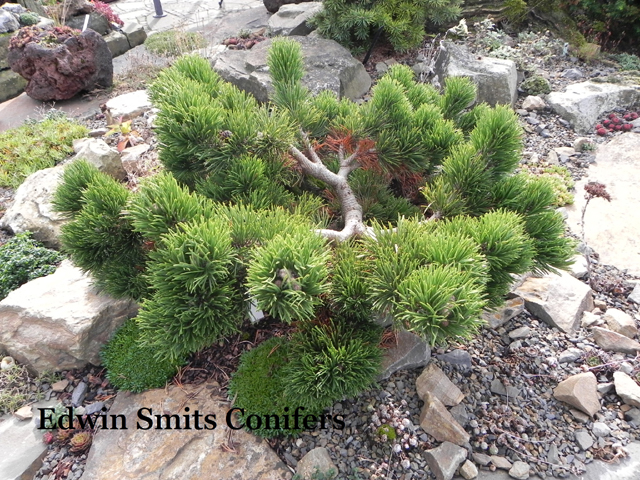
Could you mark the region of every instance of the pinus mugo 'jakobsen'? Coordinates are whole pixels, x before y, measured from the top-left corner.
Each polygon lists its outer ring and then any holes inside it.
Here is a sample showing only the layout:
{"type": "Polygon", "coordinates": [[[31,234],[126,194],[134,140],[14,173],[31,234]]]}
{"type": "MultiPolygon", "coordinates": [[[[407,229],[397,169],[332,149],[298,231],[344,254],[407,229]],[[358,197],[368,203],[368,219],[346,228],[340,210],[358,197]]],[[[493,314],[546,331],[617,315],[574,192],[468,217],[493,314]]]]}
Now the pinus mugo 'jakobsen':
{"type": "Polygon", "coordinates": [[[286,385],[281,394],[317,412],[367,387],[380,369],[380,329],[371,322],[374,317],[392,318],[395,328],[411,330],[433,344],[474,335],[480,326],[482,309],[500,305],[515,273],[548,271],[567,267],[574,250],[572,241],[564,237],[563,220],[553,209],[554,191],[546,181],[514,172],[520,158],[520,130],[515,115],[508,107],[468,106],[475,97],[474,85],[464,78],[449,78],[442,92],[415,81],[409,68],[396,64],[374,87],[370,102],[360,105],[326,91],[314,96],[300,83],[304,72],[299,44],[290,39],[274,39],[268,59],[274,87],[272,102],[264,105],[221,79],[206,60],[195,56],[181,57],[152,84],[151,97],[159,110],[157,130],[165,172],[146,180],[138,192],[131,193],[82,162],[68,168],[56,198],[57,209],[73,220],[62,230],[65,249],[80,268],[91,271],[108,292],[141,300],[138,345],[154,350],[156,359],[178,365],[192,353],[238,330],[247,316],[250,303],[296,328],[272,362],[278,363],[267,377],[255,375],[257,349],[246,356],[230,384],[238,406],[260,409],[255,392],[286,385]],[[116,265],[120,278],[110,273],[116,265]]]}

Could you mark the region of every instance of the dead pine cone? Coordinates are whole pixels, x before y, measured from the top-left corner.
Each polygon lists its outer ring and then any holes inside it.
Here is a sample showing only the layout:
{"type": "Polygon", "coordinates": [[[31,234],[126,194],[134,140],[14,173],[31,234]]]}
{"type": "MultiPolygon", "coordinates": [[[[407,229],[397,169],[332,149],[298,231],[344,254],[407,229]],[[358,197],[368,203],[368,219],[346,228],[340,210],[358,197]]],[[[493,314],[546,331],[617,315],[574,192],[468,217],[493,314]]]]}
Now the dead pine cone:
{"type": "Polygon", "coordinates": [[[90,446],[92,442],[92,436],[90,432],[81,432],[74,435],[69,442],[70,446],[70,451],[73,453],[81,453],[87,450],[90,446]]]}

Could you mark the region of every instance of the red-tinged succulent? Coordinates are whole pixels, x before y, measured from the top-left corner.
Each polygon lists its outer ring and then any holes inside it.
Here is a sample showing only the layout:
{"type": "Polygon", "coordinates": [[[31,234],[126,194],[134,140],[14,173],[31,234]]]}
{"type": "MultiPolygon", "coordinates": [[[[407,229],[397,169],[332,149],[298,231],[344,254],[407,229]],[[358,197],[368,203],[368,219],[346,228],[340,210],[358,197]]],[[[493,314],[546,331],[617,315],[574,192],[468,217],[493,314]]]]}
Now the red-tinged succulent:
{"type": "Polygon", "coordinates": [[[50,431],[48,431],[44,433],[42,438],[44,443],[48,445],[54,442],[55,438],[55,435],[50,431]]]}
{"type": "Polygon", "coordinates": [[[622,126],[622,129],[626,131],[629,131],[634,127],[630,124],[626,124],[622,126]]]}
{"type": "Polygon", "coordinates": [[[90,432],[85,431],[76,434],[72,437],[69,443],[70,445],[70,451],[73,453],[80,453],[88,449],[92,441],[92,437],[90,432]]]}
{"type": "Polygon", "coordinates": [[[606,136],[608,131],[603,128],[599,128],[601,129],[597,129],[596,133],[601,136],[606,136]]]}
{"type": "Polygon", "coordinates": [[[595,130],[603,128],[603,125],[601,124],[597,124],[595,128],[597,129],[595,130]]]}
{"type": "Polygon", "coordinates": [[[614,113],[610,113],[608,116],[609,119],[613,119],[617,118],[617,115],[614,113]]]}
{"type": "Polygon", "coordinates": [[[606,126],[610,125],[611,121],[607,119],[606,119],[602,122],[604,126],[606,126]]]}

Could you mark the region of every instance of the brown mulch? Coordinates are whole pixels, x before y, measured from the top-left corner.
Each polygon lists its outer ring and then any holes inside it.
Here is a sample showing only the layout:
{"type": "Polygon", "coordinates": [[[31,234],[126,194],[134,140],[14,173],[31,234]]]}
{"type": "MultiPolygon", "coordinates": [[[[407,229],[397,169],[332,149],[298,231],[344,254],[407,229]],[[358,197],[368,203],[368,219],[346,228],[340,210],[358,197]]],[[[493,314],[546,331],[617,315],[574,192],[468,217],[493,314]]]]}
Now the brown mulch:
{"type": "Polygon", "coordinates": [[[237,371],[241,355],[274,336],[286,336],[293,332],[295,328],[293,325],[287,325],[268,317],[255,324],[246,321],[242,327],[240,332],[194,354],[188,360],[188,364],[180,370],[174,379],[174,383],[179,385],[184,384],[198,385],[208,381],[218,382],[221,395],[226,395],[229,381],[232,373],[237,371]]]}

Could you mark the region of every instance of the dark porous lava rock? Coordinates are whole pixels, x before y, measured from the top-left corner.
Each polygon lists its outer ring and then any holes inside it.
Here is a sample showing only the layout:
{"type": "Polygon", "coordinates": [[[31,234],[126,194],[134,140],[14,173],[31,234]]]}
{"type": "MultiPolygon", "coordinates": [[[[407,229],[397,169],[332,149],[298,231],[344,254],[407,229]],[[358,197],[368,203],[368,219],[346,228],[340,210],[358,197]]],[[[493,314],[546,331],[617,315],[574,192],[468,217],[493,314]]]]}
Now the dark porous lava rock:
{"type": "Polygon", "coordinates": [[[92,90],[97,87],[108,87],[112,85],[113,79],[113,67],[111,54],[106,42],[99,34],[89,29],[80,34],[71,36],[58,45],[51,45],[32,42],[20,48],[11,49],[8,58],[11,69],[29,81],[25,91],[31,98],[41,101],[64,100],[71,98],[80,92],[92,90]]]}

